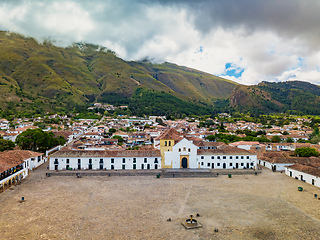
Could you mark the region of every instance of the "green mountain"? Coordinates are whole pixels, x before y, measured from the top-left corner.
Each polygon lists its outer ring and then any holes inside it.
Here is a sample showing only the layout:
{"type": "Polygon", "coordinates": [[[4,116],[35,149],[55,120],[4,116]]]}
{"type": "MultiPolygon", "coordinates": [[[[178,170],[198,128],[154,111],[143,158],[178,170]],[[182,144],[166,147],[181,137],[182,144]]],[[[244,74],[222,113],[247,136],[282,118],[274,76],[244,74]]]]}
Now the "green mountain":
{"type": "Polygon", "coordinates": [[[91,44],[78,43],[66,48],[58,47],[47,41],[40,43],[33,39],[18,34],[0,31],[0,108],[3,116],[18,115],[31,116],[35,114],[50,111],[65,113],[75,110],[84,109],[90,104],[97,102],[102,102],[117,105],[128,105],[131,113],[139,115],[171,115],[179,117],[184,114],[189,115],[211,114],[220,111],[262,113],[287,112],[309,114],[320,114],[320,87],[309,83],[298,81],[275,83],[263,82],[255,86],[246,86],[196,70],[169,63],[153,64],[147,61],[136,62],[123,60],[110,50],[103,47],[91,44]]]}
{"type": "Polygon", "coordinates": [[[255,86],[242,86],[238,85],[234,90],[230,98],[230,106],[236,110],[241,111],[249,111],[257,113],[262,113],[285,112],[289,111],[292,113],[297,113],[315,115],[320,115],[320,87],[311,83],[300,81],[289,81],[287,82],[281,82],[275,83],[267,82],[263,82],[255,86]]]}
{"type": "Polygon", "coordinates": [[[66,111],[95,102],[104,102],[112,104],[131,104],[137,107],[137,93],[141,95],[139,99],[141,106],[149,103],[152,94],[158,101],[158,105],[174,104],[191,108],[198,108],[202,111],[208,112],[214,101],[221,99],[228,99],[237,84],[233,82],[203,72],[169,63],[155,64],[148,62],[128,62],[121,59],[112,51],[100,46],[89,44],[78,43],[66,48],[57,47],[49,42],[39,43],[34,39],[25,37],[18,34],[6,32],[0,32],[0,79],[1,91],[0,100],[1,108],[9,114],[23,111],[31,114],[46,111],[66,111]]]}

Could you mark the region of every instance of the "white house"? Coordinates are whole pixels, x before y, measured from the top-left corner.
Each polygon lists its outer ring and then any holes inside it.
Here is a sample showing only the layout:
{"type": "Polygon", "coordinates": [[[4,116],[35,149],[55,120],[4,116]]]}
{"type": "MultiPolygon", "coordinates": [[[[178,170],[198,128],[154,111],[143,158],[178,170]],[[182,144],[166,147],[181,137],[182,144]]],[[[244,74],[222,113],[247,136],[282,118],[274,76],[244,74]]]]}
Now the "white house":
{"type": "Polygon", "coordinates": [[[157,150],[123,150],[101,151],[79,150],[72,150],[65,148],[53,154],[50,157],[50,161],[49,166],[50,170],[66,170],[70,169],[79,170],[92,170],[133,169],[157,169],[161,168],[161,161],[160,152],[157,150]]]}
{"type": "MultiPolygon", "coordinates": [[[[296,179],[303,181],[315,186],[320,187],[320,169],[317,167],[310,166],[299,164],[295,164],[285,168],[285,174],[296,179]]],[[[318,165],[319,165],[320,168],[320,162],[318,165]]]]}
{"type": "Polygon", "coordinates": [[[9,121],[5,119],[0,119],[0,129],[5,130],[9,129],[9,121]]]}
{"type": "Polygon", "coordinates": [[[34,162],[39,163],[38,161],[39,157],[41,160],[42,153],[40,153],[24,150],[8,150],[0,153],[0,192],[23,179],[28,176],[29,169],[32,169],[35,164],[34,162]]]}

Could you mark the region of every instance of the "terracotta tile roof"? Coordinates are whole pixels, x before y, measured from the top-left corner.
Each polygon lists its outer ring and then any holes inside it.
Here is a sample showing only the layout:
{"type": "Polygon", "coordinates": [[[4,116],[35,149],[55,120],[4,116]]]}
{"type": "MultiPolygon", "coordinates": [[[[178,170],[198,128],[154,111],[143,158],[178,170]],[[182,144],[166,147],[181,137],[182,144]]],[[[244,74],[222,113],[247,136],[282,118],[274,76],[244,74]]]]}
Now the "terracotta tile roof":
{"type": "Polygon", "coordinates": [[[173,140],[177,141],[177,142],[181,140],[181,135],[178,131],[173,128],[171,128],[159,136],[159,140],[173,140]]]}
{"type": "Polygon", "coordinates": [[[235,147],[227,146],[222,146],[222,147],[215,149],[198,149],[197,152],[198,155],[215,155],[219,154],[224,155],[252,155],[249,151],[235,147]]]}
{"type": "Polygon", "coordinates": [[[223,142],[208,142],[201,140],[202,141],[194,142],[194,144],[199,147],[205,146],[203,147],[217,147],[226,146],[227,144],[223,142]]]}
{"type": "Polygon", "coordinates": [[[23,163],[23,161],[32,157],[37,157],[42,155],[42,153],[35,152],[26,150],[10,150],[0,153],[0,172],[2,172],[7,170],[18,165],[23,163]]]}
{"type": "Polygon", "coordinates": [[[299,171],[305,173],[315,176],[320,177],[320,169],[315,167],[305,165],[301,164],[295,164],[288,167],[288,168],[299,171]]]}
{"type": "Polygon", "coordinates": [[[235,142],[228,144],[232,146],[247,145],[257,145],[261,144],[257,141],[237,141],[239,142],[235,142]]]}
{"type": "Polygon", "coordinates": [[[290,154],[286,153],[274,152],[267,152],[258,156],[258,159],[272,163],[284,163],[293,164],[297,163],[306,165],[310,165],[317,166],[319,163],[320,165],[320,158],[312,157],[309,158],[305,157],[290,157],[290,154]]]}
{"type": "Polygon", "coordinates": [[[74,134],[73,133],[72,131],[53,131],[53,134],[56,136],[62,136],[66,138],[67,140],[69,136],[74,134]]]}
{"type": "Polygon", "coordinates": [[[71,157],[90,157],[94,158],[107,157],[161,157],[160,152],[160,151],[156,149],[152,150],[108,150],[104,151],[84,150],[76,150],[62,149],[59,151],[54,153],[49,157],[51,158],[60,157],[64,158],[71,157]]]}

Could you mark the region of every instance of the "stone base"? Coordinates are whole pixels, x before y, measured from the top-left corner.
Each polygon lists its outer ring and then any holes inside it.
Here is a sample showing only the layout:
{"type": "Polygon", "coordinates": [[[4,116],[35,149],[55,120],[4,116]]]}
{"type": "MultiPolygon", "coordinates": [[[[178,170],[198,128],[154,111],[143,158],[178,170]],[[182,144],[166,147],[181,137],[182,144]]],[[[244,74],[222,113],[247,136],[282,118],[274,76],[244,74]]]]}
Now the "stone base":
{"type": "Polygon", "coordinates": [[[197,222],[197,225],[191,225],[187,224],[185,220],[181,221],[181,224],[187,229],[202,228],[202,224],[199,222],[197,222]]]}

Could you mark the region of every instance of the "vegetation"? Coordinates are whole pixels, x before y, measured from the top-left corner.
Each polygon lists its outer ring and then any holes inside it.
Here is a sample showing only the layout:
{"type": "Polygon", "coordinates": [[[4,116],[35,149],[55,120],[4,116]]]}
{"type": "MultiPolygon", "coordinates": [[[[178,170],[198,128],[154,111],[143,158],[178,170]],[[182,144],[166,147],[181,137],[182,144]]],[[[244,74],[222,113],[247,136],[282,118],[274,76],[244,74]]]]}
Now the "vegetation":
{"type": "Polygon", "coordinates": [[[116,139],[118,139],[118,145],[122,145],[124,141],[124,140],[121,136],[117,135],[116,135],[111,138],[116,139]]]}
{"type": "Polygon", "coordinates": [[[300,157],[309,157],[313,156],[317,157],[319,156],[319,152],[316,149],[308,147],[305,147],[301,148],[296,148],[295,150],[295,154],[300,157]]]}
{"type": "Polygon", "coordinates": [[[27,130],[23,132],[17,137],[16,142],[21,149],[24,150],[29,150],[41,152],[45,152],[45,151],[54,147],[55,146],[60,145],[64,145],[66,142],[65,138],[62,136],[55,137],[53,133],[54,132],[45,132],[41,129],[27,129],[27,130]]]}
{"type": "MultiPolygon", "coordinates": [[[[136,89],[142,87],[147,90],[161,94],[156,101],[163,100],[163,92],[183,101],[199,105],[211,105],[215,100],[228,98],[237,84],[228,80],[198,71],[168,63],[160,64],[153,64],[149,62],[127,62],[117,57],[115,53],[103,47],[91,44],[77,43],[69,47],[63,48],[57,47],[48,41],[41,44],[31,38],[27,38],[22,35],[0,31],[0,80],[1,90],[0,103],[3,108],[0,112],[7,120],[10,116],[31,117],[38,114],[43,115],[48,111],[65,114],[78,112],[82,107],[86,108],[89,104],[97,101],[117,105],[127,105],[131,103],[137,114],[144,111],[144,106],[140,107],[133,102],[137,97],[131,98],[136,89]]],[[[158,112],[158,108],[146,112],[158,112]]],[[[171,113],[170,106],[165,115],[171,113]]],[[[174,102],[177,100],[169,100],[174,102]]]]}
{"type": "Polygon", "coordinates": [[[10,140],[7,140],[0,138],[0,152],[2,152],[6,150],[13,150],[15,146],[15,143],[10,140]]]}
{"type": "Polygon", "coordinates": [[[214,141],[228,143],[240,141],[251,141],[266,142],[270,142],[270,140],[264,136],[259,137],[249,136],[244,137],[240,137],[236,135],[232,135],[228,134],[218,133],[220,134],[210,135],[205,138],[209,141],[214,141]]]}

